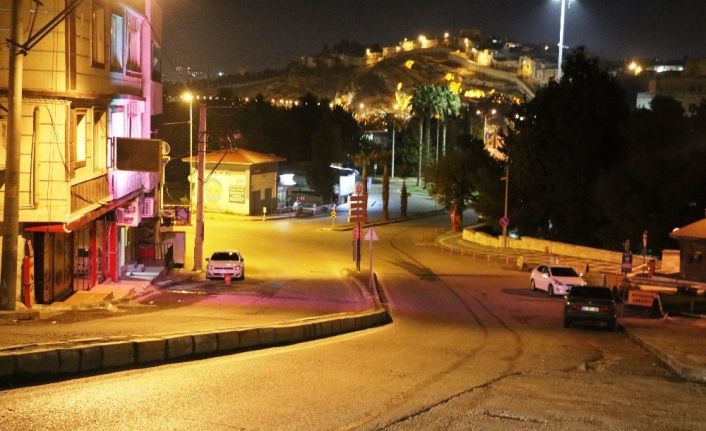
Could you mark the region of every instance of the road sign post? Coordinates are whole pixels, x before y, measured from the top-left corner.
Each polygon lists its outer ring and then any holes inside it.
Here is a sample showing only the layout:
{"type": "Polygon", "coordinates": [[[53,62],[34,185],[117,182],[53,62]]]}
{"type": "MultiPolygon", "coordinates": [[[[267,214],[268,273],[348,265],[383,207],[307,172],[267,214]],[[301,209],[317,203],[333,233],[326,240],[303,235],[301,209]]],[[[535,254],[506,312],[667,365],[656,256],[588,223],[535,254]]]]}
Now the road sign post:
{"type": "Polygon", "coordinates": [[[356,262],[356,270],[360,272],[360,262],[361,240],[361,227],[360,223],[356,223],[353,229],[354,243],[353,241],[354,253],[354,258],[356,262]]]}
{"type": "Polygon", "coordinates": [[[374,282],[373,259],[373,242],[379,240],[379,239],[373,227],[370,227],[369,231],[365,234],[365,240],[369,241],[370,267],[370,278],[369,287],[371,294],[374,294],[374,289],[375,287],[374,282]]]}

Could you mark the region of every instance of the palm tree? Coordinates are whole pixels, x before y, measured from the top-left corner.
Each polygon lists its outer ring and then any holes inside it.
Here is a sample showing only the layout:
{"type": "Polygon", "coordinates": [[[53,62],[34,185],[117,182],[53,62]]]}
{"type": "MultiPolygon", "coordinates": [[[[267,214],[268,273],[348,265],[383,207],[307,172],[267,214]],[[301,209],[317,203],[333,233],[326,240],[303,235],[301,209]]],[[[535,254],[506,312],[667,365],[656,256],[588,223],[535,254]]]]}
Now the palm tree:
{"type": "Polygon", "coordinates": [[[439,106],[439,94],[435,85],[425,85],[417,88],[414,93],[411,100],[413,114],[419,119],[419,153],[417,181],[417,185],[420,185],[422,166],[422,160],[424,152],[422,135],[426,129],[427,158],[428,156],[430,141],[430,122],[432,117],[436,112],[436,107],[439,106]]]}
{"type": "Polygon", "coordinates": [[[441,87],[439,91],[442,101],[440,112],[440,120],[442,123],[442,155],[446,156],[446,126],[447,128],[446,118],[452,116],[454,117],[459,115],[461,106],[459,94],[449,87],[441,87]]]}

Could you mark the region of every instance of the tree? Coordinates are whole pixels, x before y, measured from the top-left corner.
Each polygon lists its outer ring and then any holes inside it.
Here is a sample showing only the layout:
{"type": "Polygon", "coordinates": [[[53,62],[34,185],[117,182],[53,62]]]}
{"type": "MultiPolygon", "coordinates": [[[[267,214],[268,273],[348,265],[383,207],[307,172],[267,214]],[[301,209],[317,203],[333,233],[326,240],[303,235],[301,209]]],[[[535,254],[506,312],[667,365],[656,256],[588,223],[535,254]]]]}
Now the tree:
{"type": "Polygon", "coordinates": [[[458,93],[453,91],[449,86],[439,88],[440,96],[439,118],[442,123],[442,154],[446,155],[446,140],[447,124],[446,119],[449,117],[455,117],[459,115],[461,106],[460,99],[458,93]]]}
{"type": "Polygon", "coordinates": [[[599,68],[597,59],[588,57],[583,49],[577,49],[567,57],[564,67],[564,79],[539,90],[535,98],[523,106],[518,114],[525,121],[518,121],[504,141],[510,158],[510,169],[513,174],[510,183],[510,219],[527,234],[592,245],[597,243],[593,228],[605,221],[594,193],[594,186],[598,177],[624,158],[626,148],[621,129],[628,119],[629,111],[622,89],[608,73],[599,68]]]}
{"type": "Polygon", "coordinates": [[[424,142],[426,142],[426,158],[428,158],[430,143],[430,124],[431,118],[437,113],[439,104],[439,94],[435,85],[425,85],[417,88],[413,94],[411,101],[412,111],[419,121],[419,153],[418,168],[417,185],[419,185],[423,167],[424,152],[424,142]],[[426,129],[425,139],[423,141],[423,134],[426,129]]]}
{"type": "Polygon", "coordinates": [[[629,146],[623,163],[614,166],[612,170],[602,175],[596,184],[596,194],[598,202],[605,215],[606,221],[595,233],[603,245],[612,248],[618,248],[621,242],[629,238],[639,244],[643,230],[649,230],[649,247],[654,250],[675,246],[669,235],[674,227],[682,226],[702,217],[706,202],[706,192],[703,187],[706,180],[703,167],[706,162],[706,139],[703,132],[706,127],[706,117],[700,116],[697,108],[687,118],[680,103],[670,98],[654,97],[650,110],[639,110],[634,113],[624,132],[629,146]]]}
{"type": "Polygon", "coordinates": [[[412,169],[409,164],[401,164],[398,168],[398,174],[403,180],[400,192],[400,212],[401,217],[407,217],[407,212],[408,194],[406,184],[406,178],[411,175],[412,169]]]}
{"type": "Polygon", "coordinates": [[[323,202],[330,202],[332,197],[333,187],[336,181],[336,174],[330,166],[333,160],[341,160],[342,154],[342,145],[340,132],[336,126],[330,123],[329,119],[325,119],[314,134],[312,138],[312,158],[308,174],[309,181],[321,194],[323,202]]]}
{"type": "Polygon", "coordinates": [[[457,149],[440,158],[438,162],[427,166],[424,172],[424,180],[432,197],[446,209],[451,211],[452,223],[452,230],[459,231],[463,225],[463,211],[477,199],[477,193],[474,181],[474,167],[477,163],[477,158],[470,149],[457,149]]]}

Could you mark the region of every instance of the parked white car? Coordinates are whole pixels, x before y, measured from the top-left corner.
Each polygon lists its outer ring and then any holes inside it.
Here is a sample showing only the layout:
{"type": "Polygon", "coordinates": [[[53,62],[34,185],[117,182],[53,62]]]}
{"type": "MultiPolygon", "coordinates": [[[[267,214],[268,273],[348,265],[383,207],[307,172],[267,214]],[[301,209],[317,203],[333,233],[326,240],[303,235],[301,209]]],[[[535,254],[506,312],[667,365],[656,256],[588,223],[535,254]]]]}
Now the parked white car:
{"type": "Polygon", "coordinates": [[[532,290],[542,290],[547,292],[549,296],[560,295],[565,295],[569,293],[571,287],[579,285],[581,286],[586,285],[585,281],[573,268],[565,266],[541,265],[532,270],[530,276],[530,285],[532,290]]]}
{"type": "Polygon", "coordinates": [[[213,253],[209,259],[206,259],[208,262],[206,273],[206,278],[225,278],[225,274],[230,274],[231,277],[239,279],[244,279],[244,259],[238,251],[232,250],[227,250],[225,251],[217,251],[213,253]]]}

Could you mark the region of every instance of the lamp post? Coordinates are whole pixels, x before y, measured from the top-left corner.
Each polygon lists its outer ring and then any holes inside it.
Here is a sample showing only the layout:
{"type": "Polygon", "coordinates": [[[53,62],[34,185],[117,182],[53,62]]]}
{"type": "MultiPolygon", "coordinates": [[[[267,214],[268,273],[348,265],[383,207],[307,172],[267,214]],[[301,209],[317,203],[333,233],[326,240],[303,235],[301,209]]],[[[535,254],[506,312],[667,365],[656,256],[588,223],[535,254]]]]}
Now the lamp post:
{"type": "Polygon", "coordinates": [[[562,73],[562,64],[564,44],[564,33],[565,13],[566,9],[571,5],[572,0],[561,0],[560,28],[559,42],[558,47],[558,61],[557,78],[557,82],[561,81],[562,73]]]}
{"type": "Polygon", "coordinates": [[[505,182],[504,208],[504,214],[503,218],[504,222],[502,226],[503,244],[503,248],[507,247],[507,230],[509,222],[508,215],[509,189],[509,158],[507,156],[505,166],[505,174],[504,178],[505,182]]]}
{"type": "Polygon", "coordinates": [[[188,93],[182,94],[182,99],[189,103],[189,170],[189,204],[191,209],[194,206],[192,189],[191,182],[194,173],[192,156],[193,158],[193,101],[194,97],[192,93],[188,93]]]}

